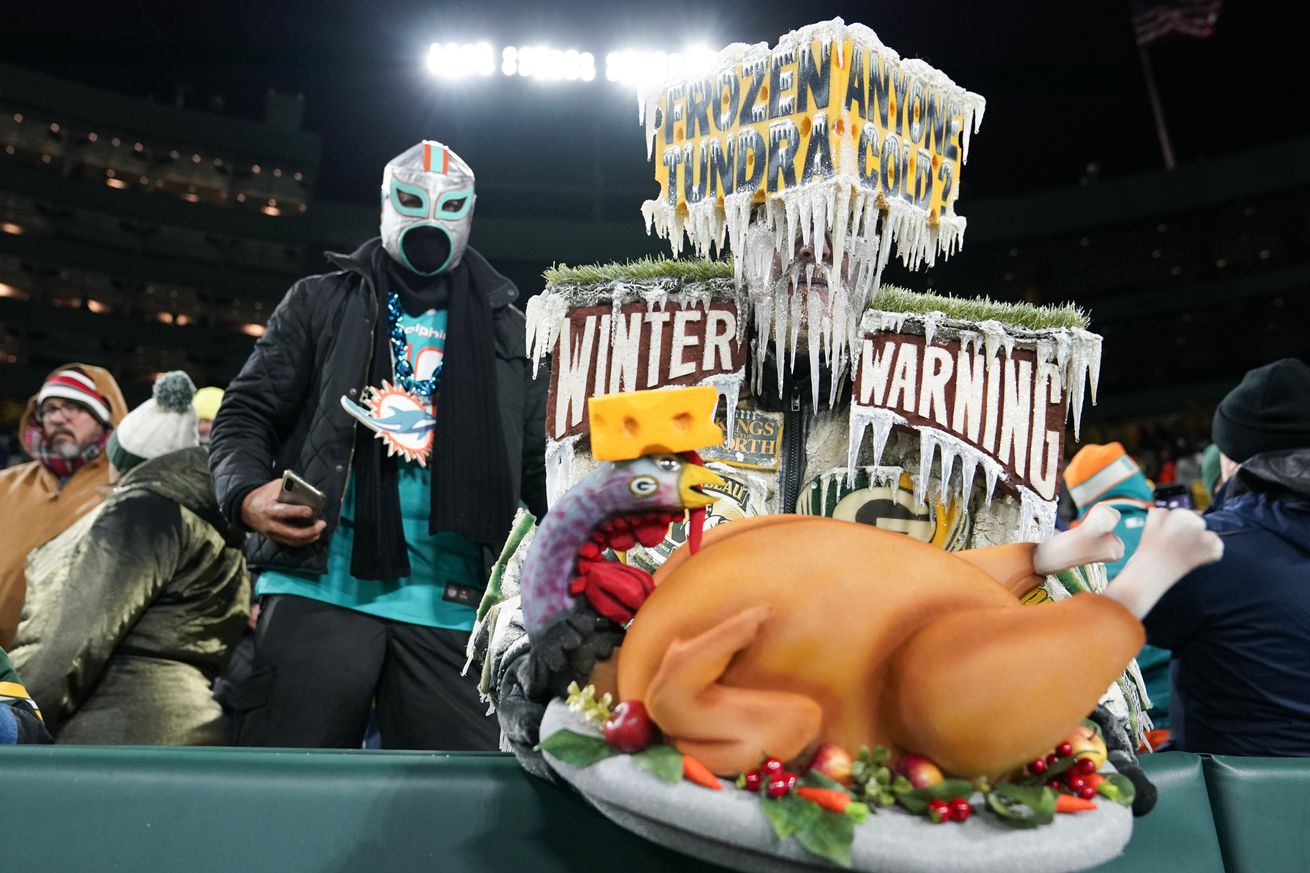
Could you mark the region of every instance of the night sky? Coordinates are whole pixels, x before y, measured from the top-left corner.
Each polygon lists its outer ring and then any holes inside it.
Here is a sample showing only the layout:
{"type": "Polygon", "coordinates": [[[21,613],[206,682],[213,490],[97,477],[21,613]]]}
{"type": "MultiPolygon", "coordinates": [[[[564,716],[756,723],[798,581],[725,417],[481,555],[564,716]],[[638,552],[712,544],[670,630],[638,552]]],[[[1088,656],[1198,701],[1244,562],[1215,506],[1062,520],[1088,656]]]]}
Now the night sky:
{"type": "MultiPolygon", "coordinates": [[[[1156,169],[1162,164],[1137,51],[1131,34],[1129,2],[1033,2],[842,3],[576,2],[548,3],[265,0],[203,5],[139,0],[115,4],[27,4],[7,9],[1,60],[78,81],[165,102],[207,109],[216,94],[234,117],[260,118],[267,88],[305,94],[305,126],[325,138],[318,196],[333,200],[372,201],[384,161],[421,137],[445,140],[470,161],[482,182],[535,180],[566,187],[601,185],[634,200],[654,190],[632,94],[604,80],[603,55],[618,47],[677,50],[687,43],[772,42],[790,29],[835,16],[867,24],[904,57],[921,57],[989,101],[963,177],[962,201],[1075,184],[1093,162],[1103,179],[1156,169]],[[501,76],[453,84],[433,81],[421,63],[429,41],[454,39],[505,45],[540,44],[591,51],[597,57],[598,78],[590,83],[542,83],[501,76]]],[[[1228,2],[1210,39],[1168,38],[1149,50],[1180,163],[1308,134],[1310,4],[1304,0],[1228,2]]]]}

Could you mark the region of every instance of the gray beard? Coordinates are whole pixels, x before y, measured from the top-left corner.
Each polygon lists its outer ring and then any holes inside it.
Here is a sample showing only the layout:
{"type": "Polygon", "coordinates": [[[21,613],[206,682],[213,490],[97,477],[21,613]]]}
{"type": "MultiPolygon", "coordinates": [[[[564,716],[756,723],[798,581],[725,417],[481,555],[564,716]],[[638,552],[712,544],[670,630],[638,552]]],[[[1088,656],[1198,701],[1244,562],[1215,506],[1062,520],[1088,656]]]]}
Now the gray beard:
{"type": "Polygon", "coordinates": [[[52,448],[58,455],[65,460],[71,461],[76,459],[81,455],[83,448],[76,443],[71,441],[61,441],[52,448]]]}

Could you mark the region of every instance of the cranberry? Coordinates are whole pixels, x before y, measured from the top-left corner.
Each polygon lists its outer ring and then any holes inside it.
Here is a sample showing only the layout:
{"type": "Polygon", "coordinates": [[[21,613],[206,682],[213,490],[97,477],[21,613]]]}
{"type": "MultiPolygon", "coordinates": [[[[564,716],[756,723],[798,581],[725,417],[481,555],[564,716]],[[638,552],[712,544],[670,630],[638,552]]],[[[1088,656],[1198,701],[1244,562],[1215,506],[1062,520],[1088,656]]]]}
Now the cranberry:
{"type": "Polygon", "coordinates": [[[939,823],[950,820],[951,814],[951,806],[945,801],[939,799],[935,799],[928,802],[927,809],[930,817],[933,823],[939,823]]]}
{"type": "Polygon", "coordinates": [[[758,769],[752,769],[744,774],[744,789],[754,792],[759,790],[763,783],[763,777],[758,769]]]}
{"type": "Polygon", "coordinates": [[[950,802],[950,817],[953,822],[963,822],[968,819],[972,811],[972,807],[967,799],[960,797],[955,797],[950,802]]]}
{"type": "Polygon", "coordinates": [[[793,775],[790,780],[782,775],[775,775],[769,779],[766,790],[766,795],[770,798],[776,799],[785,796],[791,791],[795,784],[795,778],[793,775]]]}
{"type": "Polygon", "coordinates": [[[1042,775],[1047,769],[1047,762],[1043,758],[1038,758],[1031,762],[1027,768],[1030,773],[1034,775],[1042,775]]]}
{"type": "Polygon", "coordinates": [[[1078,795],[1083,799],[1087,800],[1091,800],[1097,796],[1097,789],[1089,785],[1085,785],[1082,789],[1078,791],[1078,795]]]}
{"type": "Polygon", "coordinates": [[[1061,787],[1062,784],[1059,778],[1053,778],[1046,782],[1047,787],[1057,790],[1061,787]]]}
{"type": "Polygon", "coordinates": [[[798,781],[798,776],[794,773],[785,771],[780,775],[786,784],[788,793],[789,792],[795,789],[798,781]]]}
{"type": "Polygon", "coordinates": [[[1073,747],[1069,742],[1065,741],[1060,744],[1056,747],[1056,754],[1060,757],[1067,757],[1071,755],[1073,751],[1073,747]]]}
{"type": "Polygon", "coordinates": [[[784,764],[777,758],[770,757],[765,759],[760,768],[761,772],[768,775],[781,774],[784,770],[784,764]]]}
{"type": "Polygon", "coordinates": [[[1095,761],[1088,758],[1083,758],[1078,760],[1075,766],[1078,773],[1084,775],[1089,775],[1096,772],[1097,768],[1095,761]]]}
{"type": "Polygon", "coordinates": [[[1087,783],[1083,776],[1075,774],[1070,774],[1065,777],[1065,785],[1074,792],[1077,793],[1087,786],[1087,783]]]}
{"type": "Polygon", "coordinates": [[[1054,754],[1048,754],[1045,758],[1045,763],[1049,766],[1055,764],[1058,759],[1058,756],[1054,754]]]}

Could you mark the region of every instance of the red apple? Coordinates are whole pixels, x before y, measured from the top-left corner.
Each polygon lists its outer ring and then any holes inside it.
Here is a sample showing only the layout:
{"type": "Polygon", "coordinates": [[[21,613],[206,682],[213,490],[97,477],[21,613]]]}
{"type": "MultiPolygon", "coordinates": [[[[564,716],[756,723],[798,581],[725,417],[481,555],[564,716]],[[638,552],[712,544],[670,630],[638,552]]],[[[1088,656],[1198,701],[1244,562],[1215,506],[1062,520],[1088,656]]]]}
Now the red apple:
{"type": "Polygon", "coordinates": [[[944,777],[940,769],[930,760],[922,756],[908,755],[901,759],[896,768],[897,772],[909,780],[914,789],[918,789],[930,787],[942,781],[944,777]]]}
{"type": "Polygon", "coordinates": [[[603,726],[603,734],[608,743],[626,753],[635,753],[649,746],[655,739],[656,729],[648,714],[644,705],[640,700],[625,700],[616,705],[603,726]]]}
{"type": "Polygon", "coordinates": [[[845,786],[850,786],[853,780],[852,773],[853,758],[844,748],[834,742],[824,742],[818,749],[812,759],[808,769],[815,771],[845,786]]]}

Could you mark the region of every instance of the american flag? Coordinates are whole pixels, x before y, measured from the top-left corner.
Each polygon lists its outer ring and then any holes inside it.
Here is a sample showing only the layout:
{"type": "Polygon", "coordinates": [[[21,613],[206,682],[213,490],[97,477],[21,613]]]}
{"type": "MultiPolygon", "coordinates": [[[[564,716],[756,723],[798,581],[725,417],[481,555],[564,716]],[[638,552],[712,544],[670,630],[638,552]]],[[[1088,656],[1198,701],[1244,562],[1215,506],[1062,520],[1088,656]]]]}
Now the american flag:
{"type": "Polygon", "coordinates": [[[1210,36],[1221,9],[1223,0],[1133,0],[1133,23],[1137,45],[1146,46],[1171,34],[1202,38],[1210,36]]]}

